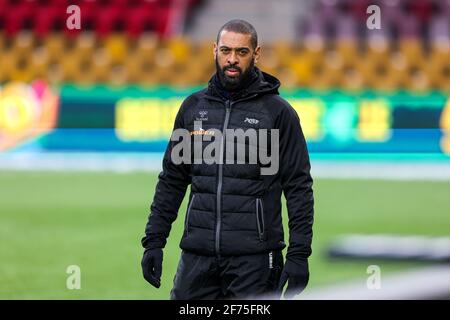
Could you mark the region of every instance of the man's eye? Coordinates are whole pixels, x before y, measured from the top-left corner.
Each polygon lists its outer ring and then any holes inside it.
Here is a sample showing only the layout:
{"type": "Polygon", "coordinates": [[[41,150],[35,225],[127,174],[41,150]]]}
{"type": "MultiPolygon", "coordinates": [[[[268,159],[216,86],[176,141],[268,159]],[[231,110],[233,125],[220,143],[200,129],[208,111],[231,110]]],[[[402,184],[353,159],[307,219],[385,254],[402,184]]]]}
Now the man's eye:
{"type": "Polygon", "coordinates": [[[238,54],[242,55],[246,55],[248,53],[247,50],[242,50],[238,52],[240,53],[238,54]]]}
{"type": "Polygon", "coordinates": [[[220,52],[224,53],[228,53],[231,51],[228,49],[224,49],[226,48],[220,50],[222,51],[220,52]]]}

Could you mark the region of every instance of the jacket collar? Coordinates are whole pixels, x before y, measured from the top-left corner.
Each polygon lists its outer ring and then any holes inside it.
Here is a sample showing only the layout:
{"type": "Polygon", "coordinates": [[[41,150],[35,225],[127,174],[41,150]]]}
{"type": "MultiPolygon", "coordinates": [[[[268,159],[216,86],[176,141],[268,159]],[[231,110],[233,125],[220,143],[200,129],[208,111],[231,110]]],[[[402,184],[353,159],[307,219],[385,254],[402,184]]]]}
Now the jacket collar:
{"type": "Polygon", "coordinates": [[[245,86],[239,90],[235,92],[227,92],[222,86],[218,77],[217,73],[213,75],[209,81],[205,94],[207,98],[219,99],[223,101],[230,100],[236,101],[254,95],[262,95],[271,93],[274,94],[279,94],[278,89],[280,86],[280,81],[275,77],[267,73],[263,72],[258,68],[254,66],[254,74],[245,86]]]}

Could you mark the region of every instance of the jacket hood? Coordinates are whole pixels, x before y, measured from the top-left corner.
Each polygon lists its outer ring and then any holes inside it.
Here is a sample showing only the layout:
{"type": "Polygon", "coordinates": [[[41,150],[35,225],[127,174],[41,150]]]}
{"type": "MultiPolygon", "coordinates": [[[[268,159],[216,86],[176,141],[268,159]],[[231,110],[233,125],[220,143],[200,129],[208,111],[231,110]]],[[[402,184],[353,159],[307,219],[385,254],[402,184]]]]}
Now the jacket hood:
{"type": "MultiPolygon", "coordinates": [[[[257,95],[272,94],[279,94],[280,81],[275,77],[269,74],[262,71],[259,68],[255,67],[254,68],[256,75],[255,80],[250,82],[250,84],[245,88],[238,92],[237,98],[243,98],[247,96],[257,94],[257,95]]],[[[212,78],[208,81],[208,87],[206,91],[206,95],[216,97],[223,98],[223,95],[220,94],[220,89],[217,85],[217,74],[214,74],[212,78]]]]}

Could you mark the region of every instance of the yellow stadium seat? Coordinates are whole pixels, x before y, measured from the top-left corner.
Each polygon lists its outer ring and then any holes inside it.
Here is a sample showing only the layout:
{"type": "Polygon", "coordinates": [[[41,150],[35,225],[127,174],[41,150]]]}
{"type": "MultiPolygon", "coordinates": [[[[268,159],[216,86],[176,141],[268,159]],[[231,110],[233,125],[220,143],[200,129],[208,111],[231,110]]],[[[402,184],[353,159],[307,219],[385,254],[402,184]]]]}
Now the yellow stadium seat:
{"type": "Polygon", "coordinates": [[[138,56],[151,60],[154,59],[154,55],[157,48],[159,44],[159,41],[157,37],[152,33],[145,33],[141,35],[140,35],[137,41],[136,48],[136,52],[138,56]]]}
{"type": "Polygon", "coordinates": [[[186,64],[184,68],[181,69],[182,73],[178,74],[178,70],[173,70],[174,72],[172,78],[174,81],[174,83],[178,83],[181,85],[189,85],[189,81],[194,85],[203,84],[207,82],[212,75],[214,66],[213,63],[198,60],[194,60],[190,63],[186,64]],[[187,79],[186,82],[183,78],[187,79]]]}
{"type": "Polygon", "coordinates": [[[60,60],[60,64],[63,80],[67,82],[76,82],[78,73],[77,69],[78,69],[77,57],[67,52],[65,55],[65,58],[60,60]]]}
{"type": "Polygon", "coordinates": [[[431,87],[431,80],[429,76],[427,71],[426,64],[422,62],[422,63],[417,62],[413,64],[412,63],[408,64],[408,67],[406,71],[407,78],[406,76],[407,81],[405,85],[406,89],[413,91],[421,92],[429,90],[431,87]]]}
{"type": "Polygon", "coordinates": [[[446,60],[446,61],[450,60],[450,41],[448,42],[436,43],[432,44],[431,48],[430,49],[430,55],[431,59],[446,60]]]}
{"type": "Polygon", "coordinates": [[[60,62],[52,61],[48,63],[48,67],[47,67],[44,79],[48,81],[49,83],[57,85],[61,83],[65,80],[64,77],[63,70],[61,65],[60,62]]]}
{"type": "Polygon", "coordinates": [[[289,42],[287,41],[281,40],[275,42],[273,48],[278,59],[280,67],[288,67],[291,65],[292,61],[292,57],[295,52],[296,51],[294,46],[289,42]]]}
{"type": "Polygon", "coordinates": [[[12,67],[14,63],[13,58],[14,58],[12,53],[8,50],[1,50],[0,53],[0,82],[4,82],[10,80],[11,80],[11,75],[10,75],[12,67]]]}
{"type": "Polygon", "coordinates": [[[139,80],[139,84],[145,86],[151,86],[160,84],[158,74],[157,74],[154,72],[150,72],[148,73],[142,74],[139,80]]]}
{"type": "Polygon", "coordinates": [[[91,84],[97,81],[102,82],[108,82],[108,71],[110,66],[109,59],[106,53],[100,49],[95,51],[91,57],[85,57],[77,55],[77,51],[67,52],[65,58],[60,61],[64,81],[81,83],[84,84],[91,84]]]}
{"type": "Polygon", "coordinates": [[[403,79],[402,87],[414,91],[423,91],[427,90],[431,88],[431,80],[428,74],[427,67],[428,62],[425,58],[423,44],[420,40],[414,39],[408,39],[406,40],[401,40],[398,45],[398,50],[406,62],[405,72],[405,76],[403,79]]]}
{"type": "Polygon", "coordinates": [[[31,59],[35,78],[36,77],[42,79],[46,79],[47,75],[47,71],[49,67],[49,56],[47,51],[45,47],[43,46],[38,46],[40,47],[35,47],[33,51],[29,54],[31,54],[31,59]]]}
{"type": "Polygon", "coordinates": [[[60,33],[52,33],[48,35],[43,39],[43,45],[46,49],[48,53],[49,57],[49,59],[63,59],[67,48],[66,47],[66,39],[67,39],[65,35],[60,33]]]}
{"type": "Polygon", "coordinates": [[[13,48],[10,53],[11,53],[10,59],[11,64],[10,75],[10,80],[16,81],[31,82],[34,78],[34,74],[33,67],[31,59],[31,55],[22,53],[20,54],[13,48]]]}
{"type": "Polygon", "coordinates": [[[408,62],[408,64],[413,64],[422,63],[424,59],[424,50],[423,45],[421,41],[417,39],[408,39],[406,40],[401,40],[398,45],[399,49],[399,50],[406,58],[408,62]]]}
{"type": "Polygon", "coordinates": [[[192,68],[191,70],[186,64],[184,65],[177,65],[171,70],[169,79],[169,83],[174,86],[179,87],[184,87],[192,85],[198,82],[198,75],[196,72],[192,72],[192,68]]]}
{"type": "Polygon", "coordinates": [[[97,44],[97,40],[96,35],[92,32],[82,32],[76,37],[74,50],[76,50],[77,55],[81,56],[82,57],[91,57],[96,48],[97,44]]]}
{"type": "Polygon", "coordinates": [[[345,64],[341,70],[339,82],[338,81],[337,85],[333,82],[333,86],[338,86],[351,91],[356,91],[360,90],[364,88],[367,82],[367,80],[364,76],[358,61],[350,62],[345,64]]]}
{"type": "Polygon", "coordinates": [[[318,72],[325,68],[324,63],[324,56],[323,52],[317,55],[313,53],[310,49],[306,48],[302,48],[299,52],[293,55],[290,60],[290,66],[297,77],[298,84],[301,86],[307,86],[312,85],[312,83],[316,77],[318,72]]]}
{"type": "Polygon", "coordinates": [[[172,68],[175,66],[176,62],[174,54],[170,49],[165,46],[161,46],[156,50],[154,58],[154,63],[157,68],[160,68],[165,70],[168,69],[172,68]]]}
{"type": "Polygon", "coordinates": [[[6,50],[6,37],[4,33],[0,30],[0,52],[2,52],[2,51],[6,50]]]}
{"type": "Polygon", "coordinates": [[[181,37],[175,37],[169,39],[166,44],[167,50],[168,48],[171,52],[175,61],[175,64],[181,64],[189,62],[190,58],[191,58],[190,47],[186,39],[181,37]]]}
{"type": "Polygon", "coordinates": [[[112,85],[117,86],[121,86],[125,85],[130,82],[129,81],[129,74],[125,64],[115,64],[110,67],[108,77],[108,82],[112,85]]]}
{"type": "MultiPolygon", "coordinates": [[[[190,53],[191,51],[192,60],[199,61],[206,64],[213,63],[214,56],[213,43],[210,41],[201,41],[203,42],[198,42],[191,44],[191,48],[190,53]]],[[[189,62],[190,63],[193,61],[189,62]]]]}
{"type": "MultiPolygon", "coordinates": [[[[215,71],[212,41],[193,42],[181,36],[162,40],[153,33],[144,33],[136,38],[130,38],[124,33],[114,33],[104,38],[98,38],[95,33],[85,32],[69,37],[63,33],[52,33],[42,38],[35,38],[31,32],[21,32],[11,37],[0,30],[0,83],[11,80],[30,81],[36,78],[43,78],[53,83],[70,82],[86,83],[105,82],[115,85],[124,85],[128,83],[139,83],[147,85],[167,84],[177,86],[186,86],[206,83],[215,71]]],[[[426,51],[422,39],[406,39],[393,43],[383,39],[368,39],[361,50],[361,44],[352,40],[341,40],[328,44],[318,37],[304,39],[302,43],[280,40],[262,45],[262,55],[257,64],[261,69],[280,78],[285,88],[292,88],[298,86],[319,89],[327,89],[339,87],[349,90],[359,90],[363,88],[372,88],[383,91],[392,91],[400,88],[417,91],[439,89],[448,92],[450,88],[450,45],[443,42],[432,42],[426,51]]]]}
{"type": "Polygon", "coordinates": [[[358,60],[360,56],[359,53],[358,43],[356,41],[348,40],[339,40],[335,45],[335,49],[339,56],[343,61],[344,63],[351,62],[358,60]]]}
{"type": "Polygon", "coordinates": [[[100,82],[107,83],[109,75],[109,71],[113,63],[109,56],[109,52],[105,49],[100,47],[95,50],[95,51],[92,57],[93,69],[94,74],[93,75],[97,82],[100,82]]]}
{"type": "Polygon", "coordinates": [[[408,61],[405,55],[401,52],[397,50],[393,50],[390,55],[389,63],[392,74],[392,75],[396,77],[399,86],[404,86],[404,85],[407,81],[408,73],[407,75],[408,61]]]}
{"type": "Polygon", "coordinates": [[[367,61],[369,60],[373,62],[381,62],[389,60],[390,53],[392,50],[392,45],[387,39],[381,38],[374,38],[369,40],[368,40],[363,49],[362,55],[364,60],[367,61]]]}
{"type": "MultiPolygon", "coordinates": [[[[373,61],[367,59],[363,59],[358,63],[359,69],[363,77],[365,82],[365,86],[369,88],[373,88],[382,91],[391,91],[395,89],[400,83],[399,77],[400,73],[392,67],[390,59],[383,60],[373,61]]],[[[399,71],[404,73],[404,69],[399,71]]]]}
{"type": "Polygon", "coordinates": [[[267,72],[273,74],[277,72],[277,70],[280,66],[280,60],[275,51],[274,47],[270,45],[265,45],[261,50],[261,57],[259,61],[258,61],[256,65],[267,72]]]}
{"type": "Polygon", "coordinates": [[[142,57],[136,50],[125,62],[125,66],[127,71],[128,77],[130,82],[135,83],[139,83],[143,77],[144,74],[150,72],[152,65],[152,60],[142,57]]]}
{"type": "Polygon", "coordinates": [[[127,39],[125,34],[121,34],[115,33],[117,34],[112,34],[101,40],[100,46],[104,48],[108,54],[112,63],[121,63],[127,58],[128,50],[127,43],[127,39]]]}
{"type": "Polygon", "coordinates": [[[155,73],[161,84],[166,85],[170,84],[171,76],[171,69],[167,67],[162,67],[158,66],[152,71],[155,73]]]}
{"type": "Polygon", "coordinates": [[[323,57],[322,63],[324,67],[323,71],[324,75],[329,78],[329,83],[334,86],[338,85],[342,77],[343,73],[345,69],[354,69],[354,61],[345,61],[341,53],[336,50],[327,50],[323,57]]]}
{"type": "Polygon", "coordinates": [[[286,68],[281,68],[277,74],[276,75],[279,79],[283,85],[284,88],[288,89],[292,89],[296,87],[298,82],[298,78],[296,74],[293,72],[291,68],[290,68],[284,67],[286,68]]]}
{"type": "Polygon", "coordinates": [[[301,47],[304,52],[319,59],[322,59],[324,54],[325,54],[326,48],[325,42],[323,38],[318,36],[309,36],[305,38],[303,43],[301,47]]]}
{"type": "Polygon", "coordinates": [[[425,67],[426,67],[426,71],[429,78],[433,87],[438,88],[444,91],[450,92],[450,52],[447,56],[444,52],[431,52],[427,60],[428,62],[425,67]]]}
{"type": "Polygon", "coordinates": [[[26,54],[30,53],[33,49],[35,45],[35,41],[34,37],[32,33],[27,31],[22,31],[15,35],[12,42],[13,51],[14,49],[17,54],[26,54]]]}

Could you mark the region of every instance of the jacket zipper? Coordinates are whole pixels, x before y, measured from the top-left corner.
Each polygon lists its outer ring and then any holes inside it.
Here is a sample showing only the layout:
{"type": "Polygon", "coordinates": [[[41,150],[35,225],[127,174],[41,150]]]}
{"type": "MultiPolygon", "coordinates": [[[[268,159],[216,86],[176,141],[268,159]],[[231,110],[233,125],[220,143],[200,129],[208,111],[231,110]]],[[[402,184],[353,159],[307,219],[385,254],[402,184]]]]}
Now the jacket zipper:
{"type": "MultiPolygon", "coordinates": [[[[216,218],[217,222],[216,226],[215,243],[215,251],[216,255],[220,257],[220,241],[221,219],[221,198],[223,174],[224,150],[226,128],[227,130],[232,105],[238,102],[251,99],[257,96],[255,93],[254,95],[238,100],[232,102],[228,99],[225,104],[226,109],[224,122],[223,123],[221,143],[219,155],[220,157],[220,161],[218,165],[218,179],[217,188],[216,203],[217,201],[216,210],[216,218]]],[[[213,100],[219,101],[224,102],[219,99],[213,98],[213,100]]]]}
{"type": "Polygon", "coordinates": [[[263,241],[264,239],[265,224],[264,219],[264,210],[262,202],[260,198],[257,198],[256,201],[256,215],[258,232],[260,241],[263,241]]]}
{"type": "Polygon", "coordinates": [[[224,151],[225,135],[225,131],[227,128],[229,120],[231,109],[231,105],[230,100],[226,100],[226,110],[224,122],[222,131],[222,135],[219,155],[220,157],[220,161],[218,165],[218,181],[216,199],[217,206],[216,211],[217,209],[216,215],[217,221],[216,228],[215,243],[215,247],[216,255],[220,255],[220,240],[221,218],[221,198],[223,174],[223,163],[224,151]]]}
{"type": "Polygon", "coordinates": [[[186,223],[185,227],[186,231],[186,235],[190,234],[189,233],[189,218],[192,206],[193,203],[195,198],[195,193],[192,197],[190,204],[189,203],[186,219],[186,223]]]}

